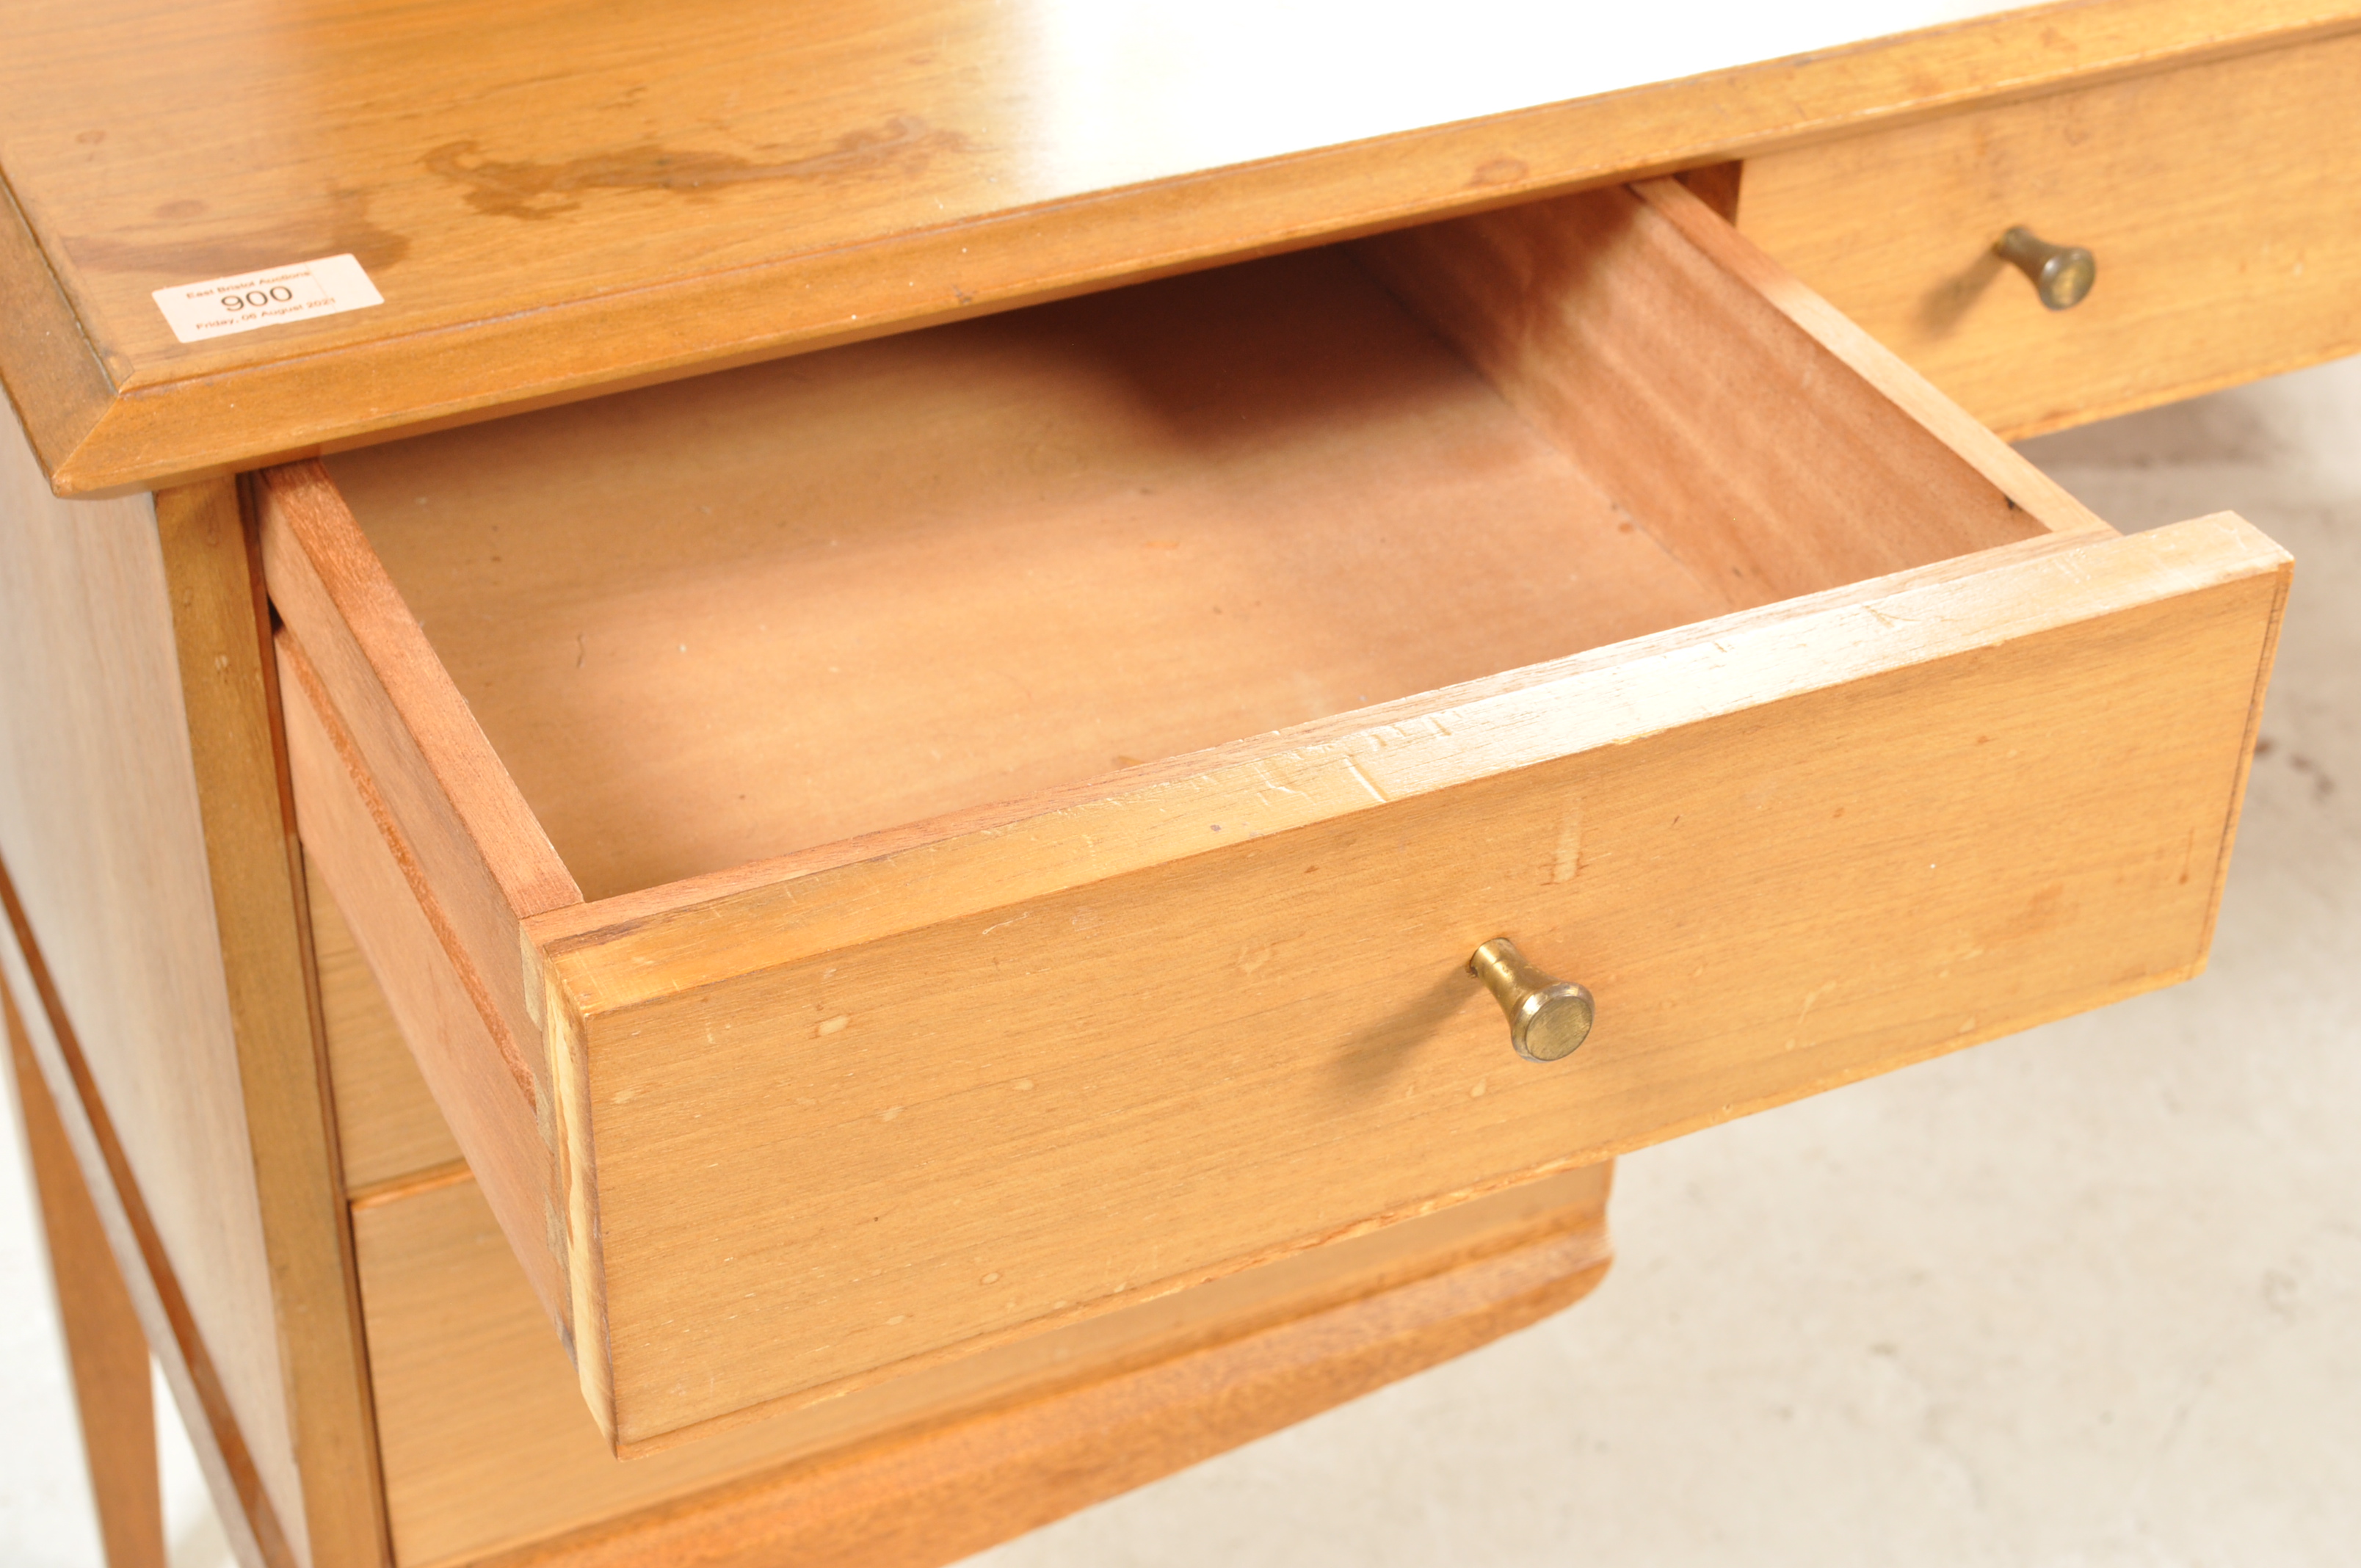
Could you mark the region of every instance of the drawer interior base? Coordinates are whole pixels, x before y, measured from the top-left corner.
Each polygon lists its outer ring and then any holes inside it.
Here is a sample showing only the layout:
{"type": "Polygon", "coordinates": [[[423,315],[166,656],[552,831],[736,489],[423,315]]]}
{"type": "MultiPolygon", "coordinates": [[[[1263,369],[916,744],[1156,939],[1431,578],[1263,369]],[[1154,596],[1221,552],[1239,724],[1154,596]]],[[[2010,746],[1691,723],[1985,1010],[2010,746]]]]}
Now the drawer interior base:
{"type": "MultiPolygon", "coordinates": [[[[1245,264],[332,458],[345,498],[586,897],[598,899],[1074,784],[1136,765],[1535,663],[1924,560],[1849,519],[1837,556],[1776,594],[1732,592],[1743,554],[1683,546],[1689,510],[1743,510],[1648,480],[1601,486],[1619,465],[1544,408],[1514,404],[1341,247],[1245,264]]],[[[1708,309],[1585,344],[1555,368],[1561,381],[1629,354],[1651,387],[1699,377],[1719,394],[1698,408],[1639,408],[1659,429],[1647,462],[1731,470],[1758,489],[1789,488],[1776,455],[1826,431],[1746,428],[1797,417],[1791,386],[1765,397],[1708,309]]],[[[1676,283],[1628,265],[1558,291],[1572,316],[1596,316],[1593,296],[1676,283]]],[[[1981,527],[1953,546],[1978,549],[2037,532],[1987,487],[1981,527]]]]}

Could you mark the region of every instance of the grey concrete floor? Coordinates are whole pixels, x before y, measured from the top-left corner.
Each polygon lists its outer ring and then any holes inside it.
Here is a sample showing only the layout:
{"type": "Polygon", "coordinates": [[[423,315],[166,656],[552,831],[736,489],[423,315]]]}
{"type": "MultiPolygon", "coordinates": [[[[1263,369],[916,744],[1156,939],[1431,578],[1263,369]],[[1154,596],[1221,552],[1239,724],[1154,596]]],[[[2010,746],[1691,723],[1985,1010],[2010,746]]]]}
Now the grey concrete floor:
{"type": "MultiPolygon", "coordinates": [[[[2294,552],[2299,570],[2211,970],[2194,982],[1675,1142],[1623,1161],[1613,1211],[1621,1260],[1590,1300],[1520,1335],[972,1560],[989,1568],[1619,1564],[2322,1565],[2361,1562],[2361,361],[2349,361],[2029,444],[2026,450],[2118,527],[2235,509],[2294,552]]],[[[96,1562],[46,1288],[14,1169],[0,1185],[0,1560],[30,1568],[96,1562]]],[[[183,1568],[220,1560],[181,1456],[176,1532],[183,1568]]]]}

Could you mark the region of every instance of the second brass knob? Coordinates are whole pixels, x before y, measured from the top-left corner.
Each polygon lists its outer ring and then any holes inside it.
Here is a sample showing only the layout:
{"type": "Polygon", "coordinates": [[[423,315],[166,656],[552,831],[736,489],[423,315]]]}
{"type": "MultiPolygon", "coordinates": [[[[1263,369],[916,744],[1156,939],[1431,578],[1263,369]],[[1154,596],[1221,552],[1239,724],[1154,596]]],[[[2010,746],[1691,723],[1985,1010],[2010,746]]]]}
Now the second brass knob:
{"type": "Polygon", "coordinates": [[[2041,303],[2053,312],[2070,309],[2082,302],[2095,281],[2095,260],[2091,251],[2081,247],[2054,245],[2042,240],[2025,226],[2012,226],[1994,246],[1994,253],[2019,269],[2033,282],[2041,303]]]}
{"type": "Polygon", "coordinates": [[[1509,1020],[1511,1045],[1520,1056],[1536,1062],[1556,1061],[1573,1053],[1586,1040],[1595,1019],[1595,1000],[1585,987],[1558,980],[1531,964],[1508,938],[1496,938],[1477,948],[1466,967],[1485,982],[1509,1020]]]}

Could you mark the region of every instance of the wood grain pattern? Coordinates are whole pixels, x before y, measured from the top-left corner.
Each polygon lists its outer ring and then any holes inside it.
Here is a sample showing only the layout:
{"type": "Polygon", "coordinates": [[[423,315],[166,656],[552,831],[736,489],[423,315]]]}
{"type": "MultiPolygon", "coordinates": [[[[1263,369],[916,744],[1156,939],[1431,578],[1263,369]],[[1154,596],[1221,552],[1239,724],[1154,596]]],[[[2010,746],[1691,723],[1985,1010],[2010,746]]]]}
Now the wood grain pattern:
{"type": "Polygon", "coordinates": [[[1761,605],[2094,521],[2071,506],[2037,517],[1960,455],[1988,438],[1960,422],[1939,434],[1843,362],[1698,239],[1728,228],[1680,183],[1659,180],[1642,189],[1610,188],[1360,241],[1354,250],[1562,450],[1576,455],[1602,488],[1730,610],[1761,605]],[[1886,526],[1867,531],[1860,520],[1873,510],[1888,513],[1886,526]]]}
{"type": "Polygon", "coordinates": [[[1987,423],[2013,438],[2130,411],[2361,349],[2361,231],[2353,224],[2351,192],[2361,177],[2361,120],[2351,108],[2361,37],[2348,36],[1956,114],[1766,156],[1749,165],[1740,225],[1749,236],[1987,423]],[[2042,309],[2027,281],[1988,254],[1991,244],[2013,224],[2094,251],[2100,280],[2084,302],[2063,313],[2042,309]]]}
{"type": "Polygon", "coordinates": [[[1071,58],[1083,22],[964,0],[781,16],[754,2],[708,7],[686,31],[652,12],[633,27],[560,5],[285,15],[122,0],[100,5],[24,5],[0,62],[0,147],[43,265],[23,306],[44,344],[91,344],[114,393],[93,422],[92,376],[39,367],[11,355],[0,367],[58,486],[75,494],[159,483],[1040,299],[1642,174],[1741,158],[1859,126],[2353,27],[2353,0],[2082,0],[1703,76],[1526,107],[1483,95],[1498,58],[1472,54],[1447,110],[1399,92],[1375,120],[1339,118],[1317,73],[1287,93],[1231,92],[1252,50],[1213,71],[1196,97],[1231,109],[1181,117],[1173,140],[1137,137],[1113,66],[1071,58]],[[387,305],[196,345],[176,344],[148,295],[155,287],[348,250],[379,274],[387,305]],[[1061,115],[1078,82],[1111,88],[1115,113],[1061,115]]]}
{"type": "MultiPolygon", "coordinates": [[[[945,1558],[985,1543],[967,1519],[978,1508],[1010,1531],[1291,1420],[1367,1386],[1350,1361],[1370,1349],[1364,1326],[1385,1315],[1373,1299],[1504,1254],[1543,1252],[1571,1299],[1605,1268],[1608,1168],[1596,1166],[938,1370],[627,1463],[615,1460],[581,1404],[575,1382],[474,1183],[463,1180],[361,1206],[356,1213],[397,1556],[403,1568],[457,1562],[624,1519],[765,1471],[755,1494],[771,1499],[774,1530],[817,1512],[805,1476],[875,1443],[983,1416],[986,1427],[1037,1441],[1044,1421],[1025,1404],[1054,1396],[1070,1410],[1106,1398],[1105,1381],[1167,1369],[1214,1347],[1235,1376],[1228,1405],[1213,1413],[1195,1404],[1218,1380],[1195,1381],[1144,1456],[1088,1455],[1076,1476],[1036,1496],[1001,1496],[1012,1477],[958,1484],[959,1508],[927,1509],[924,1537],[945,1558]],[[1330,1339],[1328,1376],[1315,1395],[1276,1406],[1245,1340],[1359,1302],[1330,1339]]],[[[671,1515],[620,1525],[627,1538],[660,1537],[679,1527],[671,1515]]],[[[1393,1376],[1439,1354],[1430,1343],[1386,1367],[1393,1376]]],[[[753,1522],[741,1501],[739,1529],[753,1522]]]]}
{"type": "Polygon", "coordinates": [[[167,1568],[148,1346],[138,1316],[17,1014],[8,983],[0,980],[0,1032],[5,1032],[13,1068],[15,1097],[35,1188],[73,1388],[93,1508],[108,1568],[167,1568]]]}
{"type": "MultiPolygon", "coordinates": [[[[89,1107],[119,1133],[121,1203],[140,1205],[158,1248],[148,1267],[169,1270],[193,1345],[202,1341],[223,1401],[190,1418],[235,1424],[222,1442],[252,1454],[254,1481],[297,1544],[303,1541],[304,1497],[296,1466],[268,1247],[206,841],[207,820],[191,744],[175,630],[174,590],[154,504],[147,498],[88,504],[56,500],[17,432],[0,432],[0,850],[21,900],[28,942],[38,941],[87,1069],[89,1107]]],[[[275,772],[256,779],[275,817],[275,772]]],[[[239,599],[251,629],[251,597],[239,599]]]]}
{"type": "Polygon", "coordinates": [[[440,1110],[445,1136],[466,1155],[551,1319],[565,1332],[570,1323],[559,1179],[534,1098],[506,1064],[518,1048],[464,978],[445,936],[427,918],[404,837],[386,808],[346,729],[291,631],[278,639],[284,719],[299,828],[308,861],[343,907],[364,912],[354,935],[372,973],[382,977],[380,996],[397,1021],[412,1063],[440,1110]]]}
{"type": "Polygon", "coordinates": [[[307,901],[346,1189],[357,1202],[378,1189],[452,1166],[464,1158],[414,1062],[398,1024],[329,889],[306,858],[307,901]]]}

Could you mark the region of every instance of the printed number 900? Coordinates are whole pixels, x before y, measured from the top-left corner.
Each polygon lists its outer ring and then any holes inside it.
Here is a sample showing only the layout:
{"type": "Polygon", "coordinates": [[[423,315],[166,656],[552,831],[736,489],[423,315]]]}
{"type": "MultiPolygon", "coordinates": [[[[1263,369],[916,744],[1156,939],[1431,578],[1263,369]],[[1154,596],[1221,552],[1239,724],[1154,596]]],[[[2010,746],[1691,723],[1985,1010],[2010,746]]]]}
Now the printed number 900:
{"type": "Polygon", "coordinates": [[[274,303],[292,302],[291,290],[282,284],[267,289],[257,288],[243,293],[223,295],[219,302],[221,307],[229,312],[260,309],[274,303]]]}

